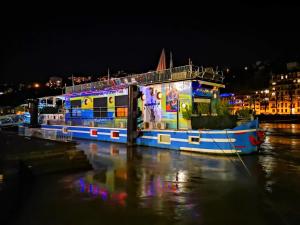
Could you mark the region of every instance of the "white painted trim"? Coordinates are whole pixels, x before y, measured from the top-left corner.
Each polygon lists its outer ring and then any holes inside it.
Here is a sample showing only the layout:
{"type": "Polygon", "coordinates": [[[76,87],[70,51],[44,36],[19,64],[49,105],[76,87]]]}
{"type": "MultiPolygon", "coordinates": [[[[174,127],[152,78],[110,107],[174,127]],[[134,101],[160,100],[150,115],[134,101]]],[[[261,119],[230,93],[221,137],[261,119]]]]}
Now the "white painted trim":
{"type": "Polygon", "coordinates": [[[171,138],[171,141],[186,142],[188,142],[188,140],[187,139],[175,138],[171,138]]]}
{"type": "Polygon", "coordinates": [[[219,138],[200,138],[200,142],[223,142],[227,143],[230,142],[232,143],[236,141],[236,139],[232,138],[223,138],[225,139],[219,138]]]}
{"type": "Polygon", "coordinates": [[[207,134],[224,134],[239,133],[250,132],[254,132],[257,130],[255,129],[247,129],[245,130],[186,130],[182,131],[174,130],[141,130],[144,132],[152,132],[150,131],[157,132],[166,132],[173,133],[171,132],[182,133],[186,133],[207,134]]]}
{"type": "MultiPolygon", "coordinates": [[[[141,131],[148,132],[146,131],[163,132],[167,132],[186,133],[197,133],[197,134],[201,133],[206,134],[204,133],[213,134],[223,134],[228,133],[226,134],[233,133],[251,132],[255,132],[257,130],[255,129],[247,129],[245,130],[179,130],[143,130],[141,131]]],[[[125,128],[118,128],[100,127],[93,127],[77,126],[73,126],[65,125],[68,127],[84,128],[97,129],[101,129],[120,130],[128,130],[125,128]]],[[[54,126],[52,127],[63,126],[61,125],[46,125],[49,126],[54,126]]],[[[47,128],[50,129],[52,128],[47,128]]]]}
{"type": "Polygon", "coordinates": [[[103,135],[112,135],[110,133],[102,132],[97,132],[98,134],[103,135]]]}
{"type": "Polygon", "coordinates": [[[76,133],[74,132],[79,133],[86,133],[90,134],[90,131],[74,130],[68,130],[68,132],[76,133]]]}
{"type": "MultiPolygon", "coordinates": [[[[219,138],[200,138],[200,142],[211,142],[226,143],[230,142],[233,143],[237,140],[233,138],[226,139],[228,138],[223,139],[219,138]]],[[[184,142],[189,142],[189,140],[187,139],[175,138],[171,138],[171,141],[184,142]]],[[[143,136],[140,138],[149,139],[158,140],[158,136],[143,136]]],[[[200,143],[196,143],[194,144],[198,144],[200,143]]],[[[197,137],[199,136],[194,136],[197,137]]]]}
{"type": "Polygon", "coordinates": [[[241,151],[242,150],[228,149],[224,150],[220,149],[212,149],[196,148],[184,147],[180,147],[180,150],[184,151],[188,151],[204,153],[209,153],[224,154],[224,153],[229,154],[240,153],[241,151]]]}
{"type": "Polygon", "coordinates": [[[150,139],[157,140],[157,136],[141,136],[141,138],[148,139],[150,139]]]}
{"type": "Polygon", "coordinates": [[[117,128],[103,127],[97,127],[83,126],[78,126],[64,125],[45,125],[48,126],[64,126],[71,127],[82,128],[97,129],[105,129],[120,130],[127,130],[127,128],[117,128]]]}
{"type": "Polygon", "coordinates": [[[42,128],[40,129],[47,130],[52,130],[61,131],[63,129],[53,128],[42,128]]]}

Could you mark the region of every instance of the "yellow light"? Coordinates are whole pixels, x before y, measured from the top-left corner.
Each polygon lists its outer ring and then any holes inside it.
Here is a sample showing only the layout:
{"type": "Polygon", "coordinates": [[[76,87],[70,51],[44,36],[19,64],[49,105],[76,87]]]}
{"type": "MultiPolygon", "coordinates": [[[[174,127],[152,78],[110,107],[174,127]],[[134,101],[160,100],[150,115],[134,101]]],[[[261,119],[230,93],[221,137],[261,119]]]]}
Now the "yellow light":
{"type": "Polygon", "coordinates": [[[184,110],[187,106],[185,103],[182,103],[182,107],[184,110]]]}
{"type": "Polygon", "coordinates": [[[40,87],[39,83],[35,83],[34,86],[35,88],[39,88],[40,87]]]}

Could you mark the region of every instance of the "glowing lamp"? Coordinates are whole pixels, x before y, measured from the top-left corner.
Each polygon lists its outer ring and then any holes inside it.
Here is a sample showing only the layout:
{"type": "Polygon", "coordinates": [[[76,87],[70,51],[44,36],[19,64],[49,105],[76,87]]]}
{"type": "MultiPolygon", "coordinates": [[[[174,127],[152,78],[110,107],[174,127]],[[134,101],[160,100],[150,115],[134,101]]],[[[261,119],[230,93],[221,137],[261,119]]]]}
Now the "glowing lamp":
{"type": "Polygon", "coordinates": [[[183,105],[181,105],[183,109],[184,109],[188,106],[184,103],[181,104],[183,105]]]}

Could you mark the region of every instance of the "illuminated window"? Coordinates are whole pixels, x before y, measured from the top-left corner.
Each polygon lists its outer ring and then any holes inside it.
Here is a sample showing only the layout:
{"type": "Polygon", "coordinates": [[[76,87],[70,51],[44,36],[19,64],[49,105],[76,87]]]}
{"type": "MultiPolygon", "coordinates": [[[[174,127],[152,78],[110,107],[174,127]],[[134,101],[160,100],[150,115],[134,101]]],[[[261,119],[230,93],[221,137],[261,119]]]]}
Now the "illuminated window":
{"type": "Polygon", "coordinates": [[[116,110],[116,117],[127,117],[128,113],[128,109],[124,107],[117,107],[116,110]]]}
{"type": "Polygon", "coordinates": [[[128,97],[127,95],[124,95],[120,96],[115,96],[115,116],[118,117],[127,117],[128,113],[127,104],[128,106],[128,97]]]}

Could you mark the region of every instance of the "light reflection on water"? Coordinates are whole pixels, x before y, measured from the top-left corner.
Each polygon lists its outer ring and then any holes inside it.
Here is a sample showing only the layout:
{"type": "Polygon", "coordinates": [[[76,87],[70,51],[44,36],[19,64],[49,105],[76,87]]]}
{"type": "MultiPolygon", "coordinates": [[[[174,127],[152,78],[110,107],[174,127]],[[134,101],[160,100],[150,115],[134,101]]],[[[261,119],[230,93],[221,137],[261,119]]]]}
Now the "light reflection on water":
{"type": "MultiPolygon", "coordinates": [[[[252,174],[250,179],[237,157],[201,155],[193,153],[179,152],[138,147],[133,153],[129,153],[124,145],[92,142],[81,142],[77,149],[84,149],[95,170],[84,175],[74,182],[79,184],[79,192],[92,193],[91,188],[105,192],[105,198],[101,197],[104,204],[118,204],[122,207],[131,208],[133,203],[139,208],[150,210],[158,215],[167,215],[183,223],[191,223],[191,218],[198,219],[201,224],[207,216],[213,216],[213,208],[224,210],[223,205],[218,198],[222,196],[226,198],[238,190],[246,193],[253,188],[258,188],[254,192],[260,195],[261,193],[278,194],[277,188],[283,186],[277,178],[283,177],[282,164],[288,169],[287,173],[292,173],[299,176],[300,163],[294,161],[298,155],[300,147],[300,139],[298,135],[300,131],[300,125],[284,124],[263,124],[262,127],[267,130],[267,137],[262,149],[261,155],[242,157],[252,174]],[[209,201],[217,203],[214,207],[207,207],[209,201]]],[[[263,214],[260,210],[253,214],[253,221],[261,223],[263,214]]],[[[233,199],[228,199],[227,206],[231,207],[238,202],[233,199]]],[[[260,201],[255,196],[251,201],[260,201]]],[[[249,200],[249,196],[241,196],[244,198],[249,200]]],[[[214,219],[212,225],[219,219],[214,219]]],[[[240,217],[238,221],[245,221],[240,217]]],[[[279,216],[274,213],[274,217],[279,216]]]]}
{"type": "MultiPolygon", "coordinates": [[[[242,157],[251,173],[250,177],[237,157],[204,155],[192,153],[163,150],[141,147],[134,149],[127,149],[126,145],[87,141],[80,141],[76,148],[84,151],[94,170],[54,178],[55,182],[45,181],[44,187],[53,195],[57,195],[57,201],[43,197],[48,193],[35,191],[35,203],[28,207],[26,215],[31,211],[38,212],[43,215],[41,204],[49,211],[56,211],[56,217],[61,219],[65,224],[177,224],[298,224],[300,217],[300,208],[299,204],[300,194],[300,126],[288,124],[263,124],[262,128],[267,129],[267,137],[260,154],[242,157]]],[[[51,224],[62,224],[53,222],[53,218],[47,217],[51,224]]],[[[32,224],[27,221],[23,220],[24,224],[32,224]]],[[[41,216],[40,222],[46,219],[41,216]]]]}
{"type": "Polygon", "coordinates": [[[85,152],[94,169],[80,176],[74,176],[73,187],[71,187],[79,193],[84,194],[83,198],[89,197],[91,201],[99,200],[101,204],[114,205],[131,209],[133,205],[141,209],[150,210],[158,215],[166,216],[181,221],[190,221],[191,219],[200,218],[201,212],[201,201],[210,198],[220,200],[218,196],[222,196],[225,192],[231,192],[230,187],[235,182],[248,182],[246,173],[243,169],[237,157],[200,155],[199,154],[146,148],[138,148],[135,150],[127,150],[126,146],[117,144],[82,141],[77,148],[85,152]]]}

